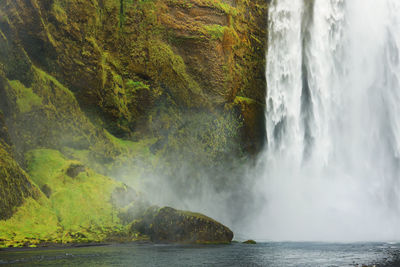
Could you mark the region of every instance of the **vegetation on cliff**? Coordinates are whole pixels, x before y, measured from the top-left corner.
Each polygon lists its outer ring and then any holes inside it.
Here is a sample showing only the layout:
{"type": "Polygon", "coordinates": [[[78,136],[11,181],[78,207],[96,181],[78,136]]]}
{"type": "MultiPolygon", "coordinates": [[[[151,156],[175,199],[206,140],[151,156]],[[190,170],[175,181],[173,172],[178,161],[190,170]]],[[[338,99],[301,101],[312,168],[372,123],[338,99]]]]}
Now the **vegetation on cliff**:
{"type": "MultiPolygon", "coordinates": [[[[169,183],[196,188],[196,182],[208,177],[219,190],[229,189],[235,182],[225,172],[223,164],[228,162],[239,169],[242,158],[257,151],[263,142],[263,110],[265,90],[264,66],[266,2],[242,0],[230,1],[212,0],[179,1],[81,0],[62,1],[56,0],[5,0],[0,3],[0,244],[7,246],[48,242],[87,242],[105,240],[120,236],[129,239],[138,237],[130,236],[123,214],[132,203],[116,207],[112,199],[113,191],[124,186],[107,175],[132,185],[144,182],[150,171],[156,170],[164,175],[169,183]],[[191,171],[202,168],[211,175],[191,171]]],[[[185,193],[177,189],[176,194],[182,198],[185,193]]]]}
{"type": "Polygon", "coordinates": [[[118,236],[117,240],[131,240],[135,238],[123,233],[127,230],[119,220],[117,207],[113,206],[112,199],[112,192],[123,185],[109,178],[98,174],[75,161],[65,159],[59,151],[39,149],[28,152],[26,157],[27,161],[28,178],[38,192],[36,198],[27,198],[21,207],[17,208],[15,214],[8,220],[0,221],[0,246],[8,246],[35,245],[43,243],[97,242],[111,240],[118,236]],[[82,166],[78,171],[70,170],[82,166]]]}

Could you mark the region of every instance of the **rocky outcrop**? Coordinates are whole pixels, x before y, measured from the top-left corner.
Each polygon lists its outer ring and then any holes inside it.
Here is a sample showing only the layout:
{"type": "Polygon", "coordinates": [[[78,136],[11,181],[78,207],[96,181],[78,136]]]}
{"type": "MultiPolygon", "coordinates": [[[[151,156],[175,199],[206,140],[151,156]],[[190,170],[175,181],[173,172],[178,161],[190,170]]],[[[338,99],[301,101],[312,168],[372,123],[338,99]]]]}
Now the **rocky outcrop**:
{"type": "Polygon", "coordinates": [[[24,203],[25,198],[32,197],[37,197],[38,193],[37,189],[32,185],[26,173],[14,159],[8,148],[0,142],[0,220],[4,220],[10,218],[14,213],[16,209],[24,203]]]}
{"type": "Polygon", "coordinates": [[[137,232],[143,235],[149,236],[151,241],[157,243],[230,243],[233,237],[233,233],[230,229],[210,218],[201,214],[178,210],[168,207],[161,208],[155,207],[151,207],[146,211],[142,217],[134,221],[131,226],[131,232],[137,232]]]}
{"type": "MultiPolygon", "coordinates": [[[[76,228],[74,217],[59,203],[70,199],[71,209],[76,203],[69,197],[72,193],[64,190],[59,185],[59,177],[72,190],[80,187],[82,182],[95,192],[98,181],[110,181],[101,175],[117,174],[124,179],[132,179],[132,174],[139,176],[142,169],[152,169],[154,162],[162,162],[170,168],[164,172],[165,176],[175,177],[171,170],[204,168],[219,177],[215,183],[224,184],[229,183],[222,167],[224,161],[233,162],[234,157],[242,159],[245,153],[255,154],[264,140],[263,114],[265,94],[264,61],[267,1],[227,0],[195,0],[191,1],[169,0],[142,1],[88,0],[0,0],[0,219],[9,219],[0,226],[8,235],[1,239],[12,241],[30,233],[23,221],[38,225],[40,218],[47,215],[50,219],[46,229],[35,228],[36,234],[44,241],[104,240],[106,235],[99,230],[105,225],[113,229],[130,222],[133,217],[131,213],[114,223],[113,218],[121,214],[109,208],[106,213],[95,213],[96,227],[76,228]],[[47,163],[41,162],[39,168],[33,168],[36,159],[41,158],[53,163],[58,176],[54,177],[43,170],[47,163]],[[49,154],[63,162],[63,169],[59,169],[49,154]],[[22,233],[5,227],[16,224],[22,227],[22,233]],[[123,174],[120,166],[135,166],[123,174]],[[181,165],[184,159],[188,166],[181,165]]],[[[202,242],[208,240],[223,242],[229,239],[229,231],[210,219],[166,209],[162,212],[166,217],[153,215],[160,228],[154,228],[151,236],[157,242],[172,240],[173,236],[164,236],[163,231],[171,231],[179,236],[177,242],[202,242]],[[183,230],[168,228],[163,218],[182,224],[183,230]],[[213,230],[221,232],[216,236],[211,235],[213,230]],[[206,235],[199,234],[194,229],[200,229],[206,235]]],[[[118,209],[130,209],[131,196],[119,198],[111,194],[112,206],[129,205],[118,209]]],[[[196,173],[183,175],[197,181],[196,173]]],[[[110,186],[99,190],[109,190],[115,184],[106,182],[110,186]]]]}
{"type": "MultiPolygon", "coordinates": [[[[3,212],[6,204],[10,213],[5,214],[1,213],[0,228],[0,247],[34,246],[49,243],[80,243],[114,241],[135,241],[135,236],[130,235],[126,225],[117,216],[119,210],[123,208],[126,203],[118,207],[113,203],[112,198],[124,189],[124,185],[108,177],[103,176],[88,168],[81,172],[83,165],[78,162],[66,159],[60,152],[53,150],[41,149],[28,152],[26,165],[28,172],[26,173],[20,169],[1,154],[0,161],[0,197],[0,207],[3,212]],[[7,164],[3,169],[3,162],[7,164]],[[4,191],[10,195],[3,195],[4,191]],[[4,178],[4,172],[8,175],[4,178]],[[8,201],[3,203],[3,199],[8,201]]],[[[4,152],[0,148],[0,153],[4,152]]]]}
{"type": "Polygon", "coordinates": [[[23,204],[25,198],[30,197],[38,197],[38,190],[32,185],[26,173],[15,160],[13,154],[10,144],[8,132],[3,120],[3,116],[0,112],[0,220],[4,220],[10,218],[18,207],[23,204]]]}

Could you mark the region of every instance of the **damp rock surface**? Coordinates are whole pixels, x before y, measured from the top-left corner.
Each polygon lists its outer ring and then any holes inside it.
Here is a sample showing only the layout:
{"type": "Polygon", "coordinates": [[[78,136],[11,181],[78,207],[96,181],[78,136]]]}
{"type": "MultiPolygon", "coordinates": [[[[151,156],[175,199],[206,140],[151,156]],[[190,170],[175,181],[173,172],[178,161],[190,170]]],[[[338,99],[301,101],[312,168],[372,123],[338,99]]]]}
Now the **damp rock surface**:
{"type": "Polygon", "coordinates": [[[159,209],[156,207],[151,207],[146,212],[142,218],[133,222],[131,227],[131,231],[136,232],[149,236],[150,240],[155,243],[199,243],[203,244],[210,243],[230,243],[233,237],[233,233],[229,228],[218,222],[202,214],[178,210],[170,207],[166,207],[159,209]]]}

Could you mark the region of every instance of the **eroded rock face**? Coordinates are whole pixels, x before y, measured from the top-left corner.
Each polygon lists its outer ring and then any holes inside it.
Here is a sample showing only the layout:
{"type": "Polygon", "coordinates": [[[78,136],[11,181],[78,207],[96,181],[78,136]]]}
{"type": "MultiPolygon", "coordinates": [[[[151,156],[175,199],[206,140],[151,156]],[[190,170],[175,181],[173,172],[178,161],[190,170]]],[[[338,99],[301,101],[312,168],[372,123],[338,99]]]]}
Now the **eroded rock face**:
{"type": "Polygon", "coordinates": [[[35,75],[30,68],[31,64],[51,75],[73,92],[84,111],[103,121],[110,132],[119,136],[126,136],[138,131],[149,132],[149,117],[153,118],[162,102],[185,109],[199,108],[211,111],[224,104],[233,102],[236,96],[248,97],[262,104],[265,96],[264,61],[267,9],[267,2],[262,0],[212,1],[203,0],[185,1],[159,0],[155,1],[73,0],[67,2],[48,0],[4,0],[0,5],[0,46],[4,52],[0,57],[4,74],[8,80],[20,80],[26,88],[30,88],[35,75]]]}
{"type": "Polygon", "coordinates": [[[159,243],[230,243],[233,237],[233,233],[229,228],[210,218],[201,214],[177,210],[169,207],[165,207],[160,209],[156,207],[150,207],[143,216],[143,217],[133,222],[131,228],[131,232],[138,232],[141,234],[149,236],[152,242],[159,243]]]}

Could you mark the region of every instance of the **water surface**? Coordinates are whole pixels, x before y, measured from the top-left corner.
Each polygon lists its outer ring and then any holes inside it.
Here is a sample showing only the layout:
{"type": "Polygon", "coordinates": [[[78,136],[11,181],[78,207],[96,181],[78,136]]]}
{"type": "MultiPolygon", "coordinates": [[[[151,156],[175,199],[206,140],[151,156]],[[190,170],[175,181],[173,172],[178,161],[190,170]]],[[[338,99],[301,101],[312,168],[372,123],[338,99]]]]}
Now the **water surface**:
{"type": "Polygon", "coordinates": [[[355,266],[360,265],[395,266],[400,265],[400,243],[366,243],[344,244],[322,243],[275,243],[260,243],[256,245],[233,244],[229,245],[174,245],[126,244],[91,247],[60,249],[37,249],[25,251],[0,251],[0,265],[27,266],[159,266],[293,266],[355,266]]]}

